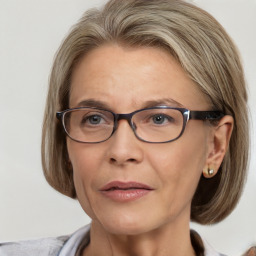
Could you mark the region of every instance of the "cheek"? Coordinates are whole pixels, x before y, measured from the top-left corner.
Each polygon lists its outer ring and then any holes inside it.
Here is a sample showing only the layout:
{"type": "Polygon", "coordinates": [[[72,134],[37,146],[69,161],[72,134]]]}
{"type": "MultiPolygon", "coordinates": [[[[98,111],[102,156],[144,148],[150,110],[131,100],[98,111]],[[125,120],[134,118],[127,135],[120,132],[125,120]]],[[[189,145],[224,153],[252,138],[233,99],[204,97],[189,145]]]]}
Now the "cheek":
{"type": "Polygon", "coordinates": [[[207,140],[203,133],[200,135],[196,135],[190,138],[182,137],[178,140],[168,144],[156,145],[149,150],[148,153],[147,158],[154,170],[157,170],[157,174],[165,191],[163,201],[169,203],[173,207],[181,209],[184,206],[180,205],[190,203],[199,181],[206,159],[207,140]]]}
{"type": "Polygon", "coordinates": [[[104,153],[105,151],[99,147],[99,144],[84,144],[75,142],[68,139],[67,141],[67,145],[69,157],[73,167],[74,173],[75,174],[84,178],[89,178],[87,179],[93,178],[93,176],[97,175],[97,170],[99,170],[99,166],[102,164],[104,157],[104,153]]]}
{"type": "Polygon", "coordinates": [[[168,144],[152,147],[151,148],[148,153],[148,159],[154,167],[156,169],[164,175],[168,175],[168,174],[177,176],[182,177],[189,176],[193,176],[193,174],[202,172],[202,170],[206,160],[206,143],[202,142],[195,142],[194,144],[191,139],[189,144],[185,143],[181,140],[180,141],[176,141],[168,144]]]}
{"type": "Polygon", "coordinates": [[[78,200],[86,213],[92,218],[94,217],[93,209],[91,201],[93,200],[93,185],[95,180],[97,180],[98,173],[99,167],[101,163],[103,155],[99,150],[96,151],[93,146],[81,144],[69,140],[67,143],[68,151],[70,160],[72,164],[73,170],[73,174],[74,182],[78,200]]]}

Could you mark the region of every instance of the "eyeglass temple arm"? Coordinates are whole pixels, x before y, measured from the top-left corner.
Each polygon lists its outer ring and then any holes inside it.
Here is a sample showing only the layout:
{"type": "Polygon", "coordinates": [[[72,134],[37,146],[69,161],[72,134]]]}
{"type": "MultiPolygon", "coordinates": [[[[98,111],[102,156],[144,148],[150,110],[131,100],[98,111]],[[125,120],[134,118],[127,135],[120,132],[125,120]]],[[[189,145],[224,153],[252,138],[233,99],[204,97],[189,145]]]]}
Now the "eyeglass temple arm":
{"type": "Polygon", "coordinates": [[[190,111],[189,115],[189,119],[200,120],[218,120],[222,118],[225,114],[220,111],[190,111]]]}
{"type": "Polygon", "coordinates": [[[63,113],[61,112],[56,112],[56,118],[59,120],[61,120],[63,113]]]}

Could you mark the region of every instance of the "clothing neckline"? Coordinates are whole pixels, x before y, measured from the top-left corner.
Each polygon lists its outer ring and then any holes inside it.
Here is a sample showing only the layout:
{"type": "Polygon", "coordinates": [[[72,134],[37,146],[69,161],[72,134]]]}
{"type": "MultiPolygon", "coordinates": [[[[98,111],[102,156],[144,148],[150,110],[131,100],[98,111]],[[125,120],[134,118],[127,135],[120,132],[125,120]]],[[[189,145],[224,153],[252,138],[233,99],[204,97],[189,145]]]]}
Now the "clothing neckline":
{"type": "MultiPolygon", "coordinates": [[[[90,224],[81,228],[71,235],[67,241],[65,243],[58,255],[59,256],[81,256],[81,254],[84,248],[89,244],[90,240],[90,224]]],[[[196,231],[192,230],[190,231],[191,241],[192,245],[195,251],[197,256],[225,256],[223,255],[218,253],[203,239],[200,236],[196,231]]]]}

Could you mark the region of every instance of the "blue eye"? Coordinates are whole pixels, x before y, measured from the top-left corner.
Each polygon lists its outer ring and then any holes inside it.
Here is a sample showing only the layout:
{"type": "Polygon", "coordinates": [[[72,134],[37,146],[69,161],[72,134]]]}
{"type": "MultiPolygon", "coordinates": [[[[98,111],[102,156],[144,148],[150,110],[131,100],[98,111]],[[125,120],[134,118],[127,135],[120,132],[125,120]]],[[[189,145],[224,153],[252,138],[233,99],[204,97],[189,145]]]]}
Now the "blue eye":
{"type": "Polygon", "coordinates": [[[80,123],[83,126],[91,126],[98,125],[103,124],[101,123],[105,120],[99,115],[84,115],[86,116],[81,116],[80,123]]]}
{"type": "Polygon", "coordinates": [[[152,118],[154,124],[163,124],[170,121],[171,117],[163,114],[157,114],[156,116],[155,114],[152,118]]]}
{"type": "Polygon", "coordinates": [[[87,117],[85,121],[90,123],[91,124],[96,125],[101,123],[102,119],[102,117],[98,115],[94,115],[87,117]]]}
{"type": "Polygon", "coordinates": [[[80,127],[87,128],[91,128],[89,129],[96,128],[102,128],[108,125],[113,125],[113,118],[112,114],[105,111],[94,111],[83,110],[75,112],[77,113],[77,120],[80,126],[80,127]]]}

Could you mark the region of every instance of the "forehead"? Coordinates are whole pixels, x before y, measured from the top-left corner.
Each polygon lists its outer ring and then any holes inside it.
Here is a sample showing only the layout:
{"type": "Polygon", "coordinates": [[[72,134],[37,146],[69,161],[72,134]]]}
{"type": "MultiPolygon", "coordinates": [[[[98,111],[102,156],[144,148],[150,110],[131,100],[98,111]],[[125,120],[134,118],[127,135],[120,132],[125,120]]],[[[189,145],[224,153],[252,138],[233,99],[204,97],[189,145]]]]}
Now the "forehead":
{"type": "Polygon", "coordinates": [[[91,99],[104,102],[114,110],[118,107],[119,113],[124,108],[130,111],[136,110],[147,101],[161,101],[161,99],[170,99],[185,107],[192,109],[205,109],[209,104],[206,98],[195,83],[191,80],[176,60],[168,53],[164,50],[158,48],[148,47],[140,47],[134,48],[122,47],[118,45],[106,45],[95,49],[84,56],[73,72],[71,82],[70,107],[75,107],[86,100],[91,99]]]}

